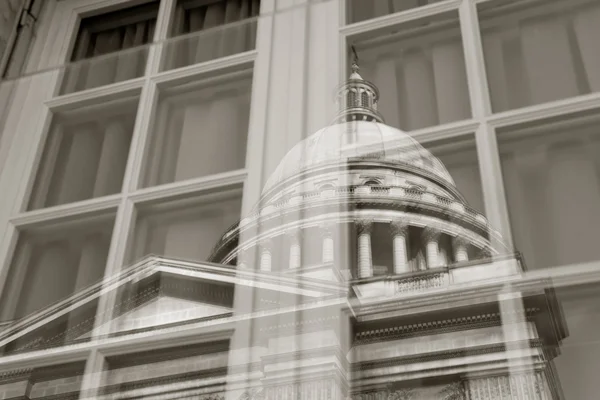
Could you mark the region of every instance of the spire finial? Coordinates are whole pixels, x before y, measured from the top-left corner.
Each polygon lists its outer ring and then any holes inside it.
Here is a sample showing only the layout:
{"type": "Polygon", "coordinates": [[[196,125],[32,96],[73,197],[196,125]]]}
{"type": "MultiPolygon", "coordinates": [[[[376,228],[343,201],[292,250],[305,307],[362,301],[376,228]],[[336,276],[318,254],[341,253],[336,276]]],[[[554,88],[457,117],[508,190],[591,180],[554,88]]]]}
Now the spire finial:
{"type": "Polygon", "coordinates": [[[362,78],[359,73],[360,66],[359,68],[358,62],[359,58],[355,48],[352,44],[351,48],[353,55],[353,61],[351,66],[351,70],[352,72],[350,76],[350,79],[358,79],[362,80],[362,78]]]}
{"type": "Polygon", "coordinates": [[[374,121],[383,123],[383,119],[377,110],[377,104],[379,97],[378,88],[370,82],[364,80],[359,73],[358,55],[354,46],[350,46],[353,56],[351,67],[351,73],[349,79],[339,86],[337,94],[337,102],[339,106],[339,111],[335,121],[341,122],[352,121],[374,121]]]}

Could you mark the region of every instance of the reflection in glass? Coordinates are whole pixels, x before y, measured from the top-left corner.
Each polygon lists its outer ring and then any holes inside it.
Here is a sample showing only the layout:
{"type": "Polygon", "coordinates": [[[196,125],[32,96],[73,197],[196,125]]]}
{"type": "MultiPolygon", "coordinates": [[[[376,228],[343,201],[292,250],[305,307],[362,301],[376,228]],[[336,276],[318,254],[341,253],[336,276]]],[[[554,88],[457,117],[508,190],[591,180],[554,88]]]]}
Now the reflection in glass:
{"type": "Polygon", "coordinates": [[[457,14],[453,13],[439,16],[433,19],[406,24],[400,27],[395,27],[394,33],[384,34],[379,33],[377,37],[361,39],[354,43],[360,57],[361,74],[376,85],[380,91],[379,111],[385,116],[386,124],[405,130],[412,130],[469,118],[471,114],[464,57],[457,14]]]}
{"type": "Polygon", "coordinates": [[[58,301],[62,300],[96,282],[102,278],[108,254],[114,219],[112,216],[101,216],[73,222],[54,223],[50,225],[21,232],[15,254],[12,260],[6,287],[2,297],[2,320],[19,319],[58,301]]]}
{"type": "Polygon", "coordinates": [[[461,138],[454,138],[430,142],[423,142],[422,145],[441,161],[452,177],[459,191],[466,199],[469,205],[482,214],[485,211],[481,184],[481,177],[479,169],[475,139],[474,135],[469,135],[461,138]]]}
{"type": "Polygon", "coordinates": [[[250,85],[249,72],[234,76],[224,76],[214,81],[197,81],[166,90],[161,96],[155,118],[150,147],[146,162],[144,187],[184,180],[244,168],[248,125],[250,108],[250,85]]]}
{"type": "Polygon", "coordinates": [[[549,121],[526,127],[516,127],[499,132],[498,137],[505,188],[514,238],[517,246],[524,254],[529,268],[536,269],[600,260],[600,248],[597,244],[597,239],[600,235],[600,134],[598,130],[598,115],[575,119],[564,119],[560,121],[549,121]]]}
{"type": "Polygon", "coordinates": [[[114,194],[120,192],[129,150],[135,117],[136,100],[124,98],[117,101],[96,106],[79,108],[75,111],[57,114],[52,125],[45,144],[43,156],[38,171],[29,209],[37,209],[114,194]]]}
{"type": "Polygon", "coordinates": [[[600,6],[597,1],[581,0],[555,0],[553,1],[512,2],[501,1],[487,2],[479,6],[479,12],[485,61],[493,108],[497,112],[563,99],[600,90],[600,51],[597,40],[600,36],[600,6]]]}
{"type": "Polygon", "coordinates": [[[257,20],[260,10],[260,0],[226,0],[214,2],[199,2],[195,0],[180,0],[176,6],[172,32],[172,36],[178,38],[169,40],[166,44],[166,69],[176,68],[203,62],[251,50],[255,47],[257,20]]]}
{"type": "Polygon", "coordinates": [[[202,196],[199,198],[185,199],[164,204],[148,206],[141,209],[137,220],[133,247],[130,252],[129,262],[133,262],[149,254],[201,262],[207,260],[213,247],[225,230],[239,220],[241,209],[241,188],[229,191],[202,196]]]}
{"type": "Polygon", "coordinates": [[[66,67],[61,94],[65,94],[118,82],[139,77],[144,73],[148,51],[148,44],[153,41],[159,2],[154,1],[141,5],[81,19],[79,30],[71,59],[73,63],[66,67]]]}
{"type": "Polygon", "coordinates": [[[347,6],[348,22],[351,23],[358,22],[408,10],[436,3],[443,0],[371,0],[367,1],[361,0],[347,0],[347,6]]]}

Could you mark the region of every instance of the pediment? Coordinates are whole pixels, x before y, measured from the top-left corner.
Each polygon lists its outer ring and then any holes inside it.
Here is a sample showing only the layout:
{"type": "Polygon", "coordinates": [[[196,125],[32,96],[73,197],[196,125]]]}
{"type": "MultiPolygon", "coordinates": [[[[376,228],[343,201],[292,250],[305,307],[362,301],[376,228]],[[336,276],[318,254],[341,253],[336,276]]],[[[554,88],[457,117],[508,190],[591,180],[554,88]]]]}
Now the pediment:
{"type": "Polygon", "coordinates": [[[112,334],[123,334],[129,332],[150,329],[158,329],[162,326],[167,326],[174,324],[203,319],[223,317],[229,316],[232,310],[229,306],[215,304],[211,304],[167,296],[159,296],[136,308],[124,314],[117,317],[103,325],[88,332],[77,339],[82,339],[91,337],[93,333],[108,332],[112,334]]]}
{"type": "Polygon", "coordinates": [[[89,340],[94,333],[108,336],[125,335],[142,331],[153,330],[206,320],[231,317],[235,294],[251,293],[258,299],[257,308],[274,308],[292,305],[307,300],[337,295],[345,295],[345,289],[338,284],[302,277],[292,277],[258,271],[238,270],[230,266],[206,263],[202,264],[171,260],[158,257],[150,257],[123,271],[116,276],[98,283],[60,302],[12,324],[0,333],[0,346],[5,354],[36,350],[89,340]],[[102,324],[97,324],[98,308],[110,296],[114,296],[116,306],[102,324]]]}

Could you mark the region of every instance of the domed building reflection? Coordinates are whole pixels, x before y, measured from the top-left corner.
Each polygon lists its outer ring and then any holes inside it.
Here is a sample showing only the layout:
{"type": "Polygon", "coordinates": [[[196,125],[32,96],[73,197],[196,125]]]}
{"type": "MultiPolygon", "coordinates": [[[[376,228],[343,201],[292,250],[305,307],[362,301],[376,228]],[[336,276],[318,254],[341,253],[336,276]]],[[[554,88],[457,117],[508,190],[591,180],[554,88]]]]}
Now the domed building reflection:
{"type": "Polygon", "coordinates": [[[106,399],[291,400],[482,400],[486,399],[557,400],[564,398],[552,364],[568,331],[550,282],[523,276],[524,266],[482,214],[470,208],[443,164],[408,134],[386,125],[377,108],[378,88],[363,79],[354,64],[351,77],[338,89],[339,112],[333,124],[311,135],[290,150],[267,181],[255,210],[226,232],[216,245],[208,264],[152,256],[56,304],[16,322],[0,333],[0,347],[7,360],[27,368],[5,371],[0,387],[3,398],[69,399],[82,398],[106,399]],[[107,366],[101,376],[84,377],[96,384],[89,398],[79,394],[86,368],[75,356],[85,352],[97,352],[107,366]],[[111,295],[116,299],[114,309],[100,309],[111,295]]]}

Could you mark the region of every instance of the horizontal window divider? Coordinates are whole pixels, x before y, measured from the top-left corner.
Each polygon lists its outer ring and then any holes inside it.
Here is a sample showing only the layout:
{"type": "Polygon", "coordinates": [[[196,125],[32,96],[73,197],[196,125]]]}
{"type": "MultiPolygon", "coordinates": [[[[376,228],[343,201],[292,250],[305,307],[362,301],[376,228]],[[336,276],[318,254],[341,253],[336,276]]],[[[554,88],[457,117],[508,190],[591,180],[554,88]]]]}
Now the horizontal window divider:
{"type": "Polygon", "coordinates": [[[487,122],[494,128],[509,127],[523,123],[529,122],[542,121],[549,118],[598,109],[600,110],[600,92],[562,100],[504,112],[493,115],[487,118],[487,122]]]}
{"type": "Polygon", "coordinates": [[[145,77],[138,78],[77,92],[56,97],[45,102],[46,106],[54,112],[67,111],[89,105],[121,98],[124,96],[132,96],[139,95],[146,79],[145,77]]]}
{"type": "Polygon", "coordinates": [[[232,171],[178,182],[147,188],[141,189],[131,193],[129,197],[135,204],[139,204],[161,200],[167,200],[171,198],[186,195],[202,194],[203,192],[229,188],[232,186],[242,185],[246,179],[247,173],[246,169],[240,169],[232,171]]]}
{"type": "Polygon", "coordinates": [[[443,139],[453,138],[467,135],[474,134],[480,125],[479,121],[470,119],[453,123],[435,126],[412,131],[409,132],[411,136],[415,138],[418,142],[422,144],[443,139]]]}
{"type": "Polygon", "coordinates": [[[416,8],[411,9],[406,11],[392,14],[351,24],[340,28],[340,32],[343,36],[350,37],[365,33],[374,33],[378,30],[384,30],[391,27],[408,22],[417,20],[451,11],[457,11],[463,0],[446,0],[446,1],[416,8]]]}
{"type": "Polygon", "coordinates": [[[219,75],[226,72],[232,72],[252,68],[257,55],[257,50],[249,51],[197,64],[175,69],[162,72],[150,78],[152,82],[156,83],[160,87],[164,85],[179,84],[204,76],[209,77],[215,74],[219,75]]]}
{"type": "Polygon", "coordinates": [[[23,212],[13,217],[10,221],[14,226],[19,228],[30,227],[42,224],[51,221],[105,211],[113,210],[116,212],[117,208],[121,201],[122,194],[117,194],[76,202],[42,209],[23,212]]]}

